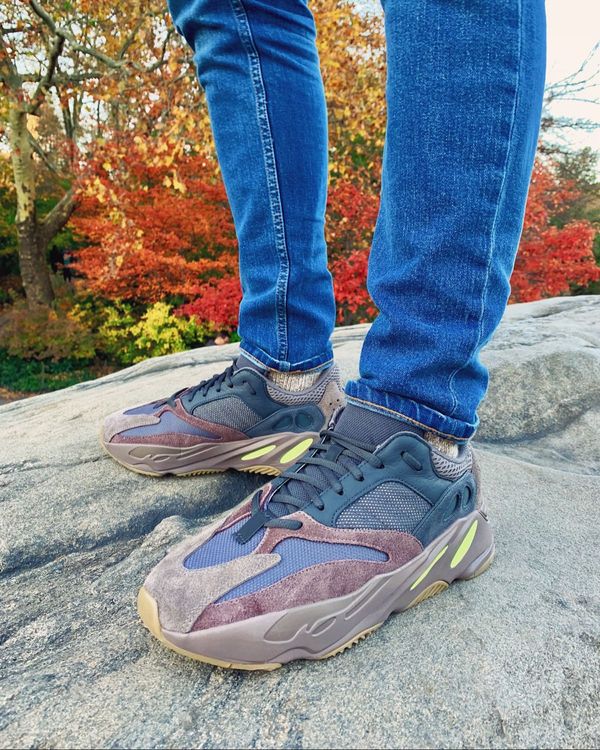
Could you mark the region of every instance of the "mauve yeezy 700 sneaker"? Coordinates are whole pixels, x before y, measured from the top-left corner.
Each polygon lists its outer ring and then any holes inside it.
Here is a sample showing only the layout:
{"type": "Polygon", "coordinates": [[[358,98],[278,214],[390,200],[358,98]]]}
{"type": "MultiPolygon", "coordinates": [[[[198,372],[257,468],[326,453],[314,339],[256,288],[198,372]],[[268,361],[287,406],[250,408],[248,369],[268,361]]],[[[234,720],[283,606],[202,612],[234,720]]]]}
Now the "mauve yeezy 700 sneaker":
{"type": "Polygon", "coordinates": [[[137,472],[155,476],[168,474],[181,475],[199,474],[232,469],[275,476],[292,464],[311,444],[325,426],[335,409],[344,404],[338,367],[334,365],[323,371],[313,385],[303,391],[288,391],[280,387],[245,358],[241,357],[224,372],[170,397],[112,414],[105,419],[100,441],[107,452],[122,465],[137,472]]]}
{"type": "Polygon", "coordinates": [[[322,433],[321,442],[311,448],[295,464],[222,519],[177,546],[152,570],[138,596],[138,609],[145,626],[168,647],[180,653],[214,665],[244,669],[274,669],[294,659],[320,659],[337,654],[380,626],[392,612],[400,612],[444,590],[453,580],[474,578],[488,568],[494,556],[493,536],[480,495],[480,477],[471,447],[463,445],[454,459],[438,451],[409,425],[352,404],[333,418],[331,427],[322,433]]]}

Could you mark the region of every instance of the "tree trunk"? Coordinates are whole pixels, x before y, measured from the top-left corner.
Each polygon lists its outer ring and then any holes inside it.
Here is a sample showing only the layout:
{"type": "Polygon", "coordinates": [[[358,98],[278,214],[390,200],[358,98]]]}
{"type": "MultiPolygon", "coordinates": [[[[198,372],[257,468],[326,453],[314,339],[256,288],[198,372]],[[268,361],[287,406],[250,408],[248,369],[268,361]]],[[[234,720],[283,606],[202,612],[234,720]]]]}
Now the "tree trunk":
{"type": "Polygon", "coordinates": [[[18,238],[18,249],[21,277],[29,307],[34,308],[42,305],[49,306],[55,298],[51,282],[50,271],[45,255],[50,238],[38,222],[35,201],[35,178],[31,147],[27,125],[27,113],[19,106],[19,102],[11,98],[9,105],[9,127],[11,154],[16,191],[17,205],[15,222],[18,238]]]}

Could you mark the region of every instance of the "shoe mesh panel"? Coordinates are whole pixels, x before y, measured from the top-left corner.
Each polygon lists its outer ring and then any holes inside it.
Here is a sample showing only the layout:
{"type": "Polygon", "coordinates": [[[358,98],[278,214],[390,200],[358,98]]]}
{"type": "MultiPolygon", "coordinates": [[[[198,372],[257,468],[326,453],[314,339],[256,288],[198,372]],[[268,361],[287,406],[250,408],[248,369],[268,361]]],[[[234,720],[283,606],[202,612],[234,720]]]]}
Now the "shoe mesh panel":
{"type": "Polygon", "coordinates": [[[385,562],[388,558],[387,554],[365,546],[311,541],[297,538],[288,538],[276,545],[273,551],[281,556],[281,561],[272,568],[237,586],[220,598],[216,603],[232,599],[253,593],[276,583],[286,577],[312,566],[337,560],[361,560],[377,562],[385,562]]]}
{"type": "Polygon", "coordinates": [[[385,529],[403,531],[412,531],[431,508],[430,504],[414,491],[398,482],[391,481],[382,484],[360,497],[351,505],[342,511],[336,522],[337,527],[360,529],[385,529]]]}
{"type": "Polygon", "coordinates": [[[241,399],[236,396],[232,396],[214,400],[196,407],[193,411],[194,416],[215,423],[222,425],[244,432],[251,428],[261,420],[261,417],[253,410],[241,399]]]}
{"type": "Polygon", "coordinates": [[[153,414],[161,405],[165,403],[165,400],[148,403],[137,407],[131,408],[123,412],[126,415],[153,414]]]}
{"type": "Polygon", "coordinates": [[[473,461],[471,447],[467,447],[460,458],[454,460],[440,454],[435,451],[431,450],[431,459],[434,469],[439,476],[450,481],[455,481],[465,473],[471,469],[473,461]]]}
{"type": "Polygon", "coordinates": [[[189,569],[199,569],[225,563],[244,555],[251,553],[259,544],[266,530],[262,529],[244,544],[240,543],[235,536],[236,531],[247,522],[247,518],[243,518],[228,529],[217,533],[188,556],[184,562],[184,566],[189,569]]]}

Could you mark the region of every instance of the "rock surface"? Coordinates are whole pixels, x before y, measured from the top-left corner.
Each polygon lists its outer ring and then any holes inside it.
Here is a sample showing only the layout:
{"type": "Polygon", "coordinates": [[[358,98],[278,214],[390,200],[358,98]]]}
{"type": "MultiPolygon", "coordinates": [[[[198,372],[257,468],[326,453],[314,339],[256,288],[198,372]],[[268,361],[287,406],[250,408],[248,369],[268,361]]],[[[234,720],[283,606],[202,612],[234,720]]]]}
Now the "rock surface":
{"type": "MultiPolygon", "coordinates": [[[[167,394],[222,369],[235,352],[235,346],[203,349],[151,360],[99,380],[0,407],[0,747],[516,747],[597,747],[600,743],[600,557],[597,550],[600,485],[600,296],[549,300],[511,307],[484,357],[492,374],[478,435],[487,500],[497,534],[498,558],[491,570],[476,581],[453,585],[445,594],[393,619],[360,646],[324,662],[295,664],[269,674],[228,672],[191,662],[162,648],[140,625],[135,612],[135,594],[146,573],[175,540],[233,504],[261,482],[254,477],[230,474],[188,479],[151,479],[127,472],[101,453],[96,436],[101,415],[128,404],[167,394]]],[[[347,376],[355,376],[365,325],[335,331],[336,356],[347,376]]]]}

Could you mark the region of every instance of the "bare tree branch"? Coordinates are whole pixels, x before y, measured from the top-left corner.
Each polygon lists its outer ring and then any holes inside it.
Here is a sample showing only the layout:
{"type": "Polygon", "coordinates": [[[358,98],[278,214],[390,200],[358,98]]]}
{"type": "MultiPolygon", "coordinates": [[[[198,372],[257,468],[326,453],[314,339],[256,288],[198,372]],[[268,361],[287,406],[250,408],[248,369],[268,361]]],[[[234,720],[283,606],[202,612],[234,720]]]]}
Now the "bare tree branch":
{"type": "MultiPolygon", "coordinates": [[[[138,30],[137,26],[125,42],[119,54],[119,59],[111,58],[95,48],[81,44],[68,30],[57,26],[52,18],[37,0],[29,0],[30,7],[54,34],[61,37],[68,42],[73,49],[98,60],[112,70],[121,70],[130,67],[138,72],[152,72],[163,64],[166,45],[172,33],[171,28],[167,33],[161,58],[156,62],[147,67],[138,64],[133,61],[125,60],[124,55],[133,42],[138,30]]],[[[143,15],[139,22],[139,28],[144,20],[143,15]]]]}
{"type": "MultiPolygon", "coordinates": [[[[49,88],[71,83],[80,83],[84,81],[98,79],[102,77],[106,74],[104,70],[100,69],[95,70],[73,73],[56,72],[53,77],[52,82],[49,88]]],[[[39,83],[41,78],[41,74],[21,74],[22,82],[35,83],[39,83]]]]}
{"type": "MultiPolygon", "coordinates": [[[[580,66],[575,72],[556,82],[551,86],[557,86],[572,85],[572,82],[577,79],[580,74],[583,73],[586,68],[598,50],[600,50],[600,40],[593,47],[580,66]]],[[[598,71],[597,71],[592,75],[595,76],[598,71]]]]}
{"type": "Polygon", "coordinates": [[[62,174],[58,167],[54,163],[43,149],[40,144],[30,132],[29,135],[29,141],[33,150],[38,156],[47,168],[57,179],[61,180],[66,178],[66,175],[62,174]]]}
{"type": "Polygon", "coordinates": [[[81,52],[102,62],[108,67],[112,69],[119,69],[123,67],[124,61],[115,60],[96,49],[82,45],[76,39],[68,30],[58,27],[52,18],[36,0],[30,0],[30,7],[55,35],[60,37],[69,42],[73,49],[81,52]]]}
{"type": "Polygon", "coordinates": [[[65,41],[63,37],[57,35],[54,40],[54,43],[50,51],[46,72],[40,81],[32,97],[31,102],[28,107],[29,114],[36,114],[44,101],[46,93],[53,84],[53,78],[57,67],[58,61],[63,49],[65,41]]]}
{"type": "Polygon", "coordinates": [[[158,60],[153,64],[147,68],[147,72],[152,72],[156,70],[163,65],[165,60],[166,50],[168,43],[174,31],[173,27],[169,27],[162,46],[161,54],[158,60]]]}
{"type": "Polygon", "coordinates": [[[77,204],[75,188],[71,187],[40,224],[40,233],[47,243],[66,225],[77,204]]]}
{"type": "Polygon", "coordinates": [[[135,40],[137,34],[143,25],[144,21],[148,14],[141,15],[129,36],[122,46],[117,59],[122,60],[131,45],[135,40]]]}
{"type": "Polygon", "coordinates": [[[21,76],[12,61],[4,39],[4,33],[3,29],[0,33],[0,80],[6,84],[12,91],[17,91],[21,88],[22,82],[21,76]]]}

